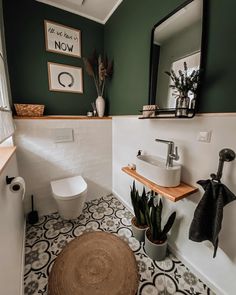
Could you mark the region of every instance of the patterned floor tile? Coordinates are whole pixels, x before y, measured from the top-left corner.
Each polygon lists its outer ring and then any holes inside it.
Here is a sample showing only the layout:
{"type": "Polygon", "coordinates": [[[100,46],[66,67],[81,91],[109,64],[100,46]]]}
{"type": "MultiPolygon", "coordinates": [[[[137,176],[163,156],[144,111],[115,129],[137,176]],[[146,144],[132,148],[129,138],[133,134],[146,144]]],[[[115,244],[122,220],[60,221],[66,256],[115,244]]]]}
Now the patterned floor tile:
{"type": "Polygon", "coordinates": [[[215,295],[212,291],[182,264],[173,254],[169,253],[165,260],[160,262],[151,260],[144,252],[143,243],[138,242],[132,235],[131,224],[132,215],[122,203],[111,195],[86,203],[82,214],[78,219],[71,221],[62,220],[58,214],[56,213],[41,217],[38,223],[34,225],[27,225],[25,248],[25,264],[24,287],[25,295],[47,294],[47,282],[49,274],[55,259],[67,243],[84,232],[95,231],[104,231],[113,233],[123,239],[128,244],[135,254],[140,274],[140,281],[137,295],[171,295],[175,294],[196,295],[215,295]]]}

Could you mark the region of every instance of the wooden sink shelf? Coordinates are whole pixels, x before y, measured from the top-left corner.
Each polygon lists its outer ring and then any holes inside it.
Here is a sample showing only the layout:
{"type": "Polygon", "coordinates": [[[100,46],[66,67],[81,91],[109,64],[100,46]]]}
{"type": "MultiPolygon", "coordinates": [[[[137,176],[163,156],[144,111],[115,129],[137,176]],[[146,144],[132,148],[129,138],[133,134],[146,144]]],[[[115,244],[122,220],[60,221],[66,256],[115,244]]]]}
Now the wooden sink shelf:
{"type": "Polygon", "coordinates": [[[198,191],[198,188],[189,185],[182,182],[181,182],[179,186],[175,187],[165,187],[159,186],[136,172],[136,170],[133,170],[128,167],[123,167],[122,170],[124,172],[143,184],[143,185],[156,192],[160,194],[174,202],[178,201],[198,191]]]}

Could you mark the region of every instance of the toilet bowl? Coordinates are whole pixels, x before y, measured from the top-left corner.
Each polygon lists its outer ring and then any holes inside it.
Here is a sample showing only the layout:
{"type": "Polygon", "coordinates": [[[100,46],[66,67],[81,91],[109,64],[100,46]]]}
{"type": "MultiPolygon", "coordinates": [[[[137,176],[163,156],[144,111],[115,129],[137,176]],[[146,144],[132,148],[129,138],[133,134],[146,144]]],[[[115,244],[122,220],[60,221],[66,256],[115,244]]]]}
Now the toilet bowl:
{"type": "Polygon", "coordinates": [[[52,191],[53,198],[55,199],[58,209],[59,215],[64,219],[68,220],[77,218],[81,214],[87,194],[87,184],[82,176],[75,176],[73,177],[66,178],[50,182],[52,191]]]}

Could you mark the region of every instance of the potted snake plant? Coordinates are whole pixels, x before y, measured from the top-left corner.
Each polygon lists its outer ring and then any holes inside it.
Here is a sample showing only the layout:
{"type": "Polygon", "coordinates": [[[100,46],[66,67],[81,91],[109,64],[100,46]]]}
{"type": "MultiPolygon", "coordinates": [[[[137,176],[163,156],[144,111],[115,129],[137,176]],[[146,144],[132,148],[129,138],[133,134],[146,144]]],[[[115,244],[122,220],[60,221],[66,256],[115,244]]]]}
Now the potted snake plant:
{"type": "Polygon", "coordinates": [[[147,220],[148,224],[148,228],[145,235],[145,245],[144,247],[147,254],[151,259],[159,261],[165,259],[166,255],[167,247],[167,234],[170,230],[175,220],[176,212],[173,212],[169,217],[164,227],[162,229],[162,215],[163,205],[161,199],[157,200],[155,195],[152,195],[148,203],[149,212],[147,220]]]}
{"type": "Polygon", "coordinates": [[[133,207],[134,212],[134,216],[131,221],[131,225],[133,234],[136,239],[141,242],[144,241],[145,236],[145,232],[148,227],[147,221],[148,215],[148,209],[147,205],[148,199],[148,192],[147,194],[144,187],[143,190],[141,197],[139,194],[138,190],[137,190],[135,185],[135,181],[133,181],[133,185],[131,188],[130,194],[131,198],[131,202],[133,207]]]}

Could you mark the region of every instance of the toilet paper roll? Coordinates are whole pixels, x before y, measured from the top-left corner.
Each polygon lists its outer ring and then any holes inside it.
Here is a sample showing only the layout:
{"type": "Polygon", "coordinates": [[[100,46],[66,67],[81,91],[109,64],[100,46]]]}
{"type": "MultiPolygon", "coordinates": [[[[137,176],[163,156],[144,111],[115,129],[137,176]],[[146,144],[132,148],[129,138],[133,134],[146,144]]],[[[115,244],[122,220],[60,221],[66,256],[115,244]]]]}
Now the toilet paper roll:
{"type": "Polygon", "coordinates": [[[12,193],[17,194],[21,193],[22,199],[22,200],[24,199],[25,191],[25,182],[23,178],[19,176],[14,178],[9,186],[9,189],[12,193]]]}

